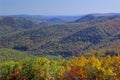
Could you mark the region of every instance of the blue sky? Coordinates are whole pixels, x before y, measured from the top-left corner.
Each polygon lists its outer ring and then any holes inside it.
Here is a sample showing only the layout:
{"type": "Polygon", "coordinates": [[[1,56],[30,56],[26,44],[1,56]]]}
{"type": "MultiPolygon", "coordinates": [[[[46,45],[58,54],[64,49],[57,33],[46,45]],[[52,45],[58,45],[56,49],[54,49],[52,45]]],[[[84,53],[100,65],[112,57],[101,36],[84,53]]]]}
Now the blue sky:
{"type": "Polygon", "coordinates": [[[0,15],[10,15],[23,14],[40,15],[77,15],[93,13],[120,13],[120,0],[0,0],[0,15]]]}

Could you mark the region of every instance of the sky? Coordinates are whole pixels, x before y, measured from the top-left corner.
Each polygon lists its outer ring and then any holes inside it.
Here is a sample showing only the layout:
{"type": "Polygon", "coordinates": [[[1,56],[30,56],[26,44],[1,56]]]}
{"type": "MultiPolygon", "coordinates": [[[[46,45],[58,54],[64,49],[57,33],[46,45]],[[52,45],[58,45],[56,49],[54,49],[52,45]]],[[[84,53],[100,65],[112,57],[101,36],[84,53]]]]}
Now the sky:
{"type": "Polygon", "coordinates": [[[0,0],[0,15],[14,15],[21,14],[38,15],[80,15],[84,14],[99,13],[120,13],[120,0],[0,0]]]}

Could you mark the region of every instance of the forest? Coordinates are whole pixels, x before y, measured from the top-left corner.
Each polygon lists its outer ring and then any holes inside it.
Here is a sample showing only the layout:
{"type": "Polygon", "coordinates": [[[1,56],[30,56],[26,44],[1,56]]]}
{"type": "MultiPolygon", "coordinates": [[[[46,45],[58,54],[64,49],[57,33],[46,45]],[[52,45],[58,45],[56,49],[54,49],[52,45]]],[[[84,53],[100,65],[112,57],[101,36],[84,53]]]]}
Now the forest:
{"type": "Polygon", "coordinates": [[[11,61],[5,62],[0,64],[0,80],[119,80],[120,78],[120,56],[114,56],[98,57],[92,56],[87,58],[83,56],[77,56],[79,57],[74,57],[68,60],[64,59],[55,60],[51,60],[44,57],[40,58],[26,58],[25,60],[19,61],[11,61]]]}
{"type": "Polygon", "coordinates": [[[90,15],[78,16],[50,16],[44,17],[46,16],[24,15],[23,15],[0,16],[0,80],[120,80],[120,14],[111,14],[113,15],[101,14],[97,15],[93,14],[88,14],[90,15]]]}

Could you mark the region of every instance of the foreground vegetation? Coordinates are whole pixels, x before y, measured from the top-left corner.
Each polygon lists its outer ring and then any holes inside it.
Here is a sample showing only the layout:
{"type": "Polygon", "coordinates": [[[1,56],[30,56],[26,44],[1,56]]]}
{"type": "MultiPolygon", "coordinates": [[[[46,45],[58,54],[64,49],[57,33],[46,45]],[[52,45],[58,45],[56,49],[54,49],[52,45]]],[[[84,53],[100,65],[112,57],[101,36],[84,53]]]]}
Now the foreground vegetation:
{"type": "Polygon", "coordinates": [[[27,58],[24,60],[19,61],[17,62],[13,61],[5,62],[0,64],[0,80],[120,80],[120,56],[113,56],[99,57],[92,56],[88,58],[87,58],[83,56],[78,56],[80,57],[74,57],[71,59],[67,60],[63,59],[57,60],[50,60],[46,58],[27,58]]]}

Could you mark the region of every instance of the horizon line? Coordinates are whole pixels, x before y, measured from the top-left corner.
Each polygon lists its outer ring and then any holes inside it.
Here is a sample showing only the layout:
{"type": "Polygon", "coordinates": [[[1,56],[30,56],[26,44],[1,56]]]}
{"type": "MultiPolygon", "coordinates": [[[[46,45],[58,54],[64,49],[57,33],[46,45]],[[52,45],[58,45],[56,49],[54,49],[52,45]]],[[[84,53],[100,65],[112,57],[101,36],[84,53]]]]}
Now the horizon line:
{"type": "Polygon", "coordinates": [[[25,13],[21,14],[7,14],[9,15],[5,14],[5,15],[0,14],[0,16],[21,16],[19,15],[24,16],[77,16],[88,15],[101,14],[120,14],[120,13],[116,12],[109,12],[111,13],[107,12],[109,13],[105,12],[100,12],[102,13],[89,13],[77,14],[47,14],[49,15],[45,14],[25,14],[27,13],[23,14],[25,13]]]}

